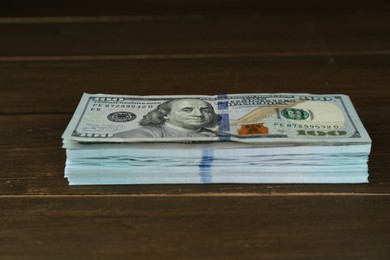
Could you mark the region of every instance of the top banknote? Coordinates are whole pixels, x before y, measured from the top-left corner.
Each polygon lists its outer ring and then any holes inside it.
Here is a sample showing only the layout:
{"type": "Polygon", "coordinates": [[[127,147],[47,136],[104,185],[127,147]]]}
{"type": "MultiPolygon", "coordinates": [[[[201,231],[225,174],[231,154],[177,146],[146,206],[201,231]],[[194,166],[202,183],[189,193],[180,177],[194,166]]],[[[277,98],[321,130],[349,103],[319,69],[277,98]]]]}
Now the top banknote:
{"type": "Polygon", "coordinates": [[[320,95],[304,94],[278,93],[280,94],[235,94],[208,96],[203,95],[181,96],[139,96],[92,94],[84,94],[63,136],[64,141],[79,142],[189,142],[214,141],[234,141],[250,143],[289,143],[293,144],[306,143],[370,143],[371,141],[358,116],[348,96],[339,94],[320,95]]]}

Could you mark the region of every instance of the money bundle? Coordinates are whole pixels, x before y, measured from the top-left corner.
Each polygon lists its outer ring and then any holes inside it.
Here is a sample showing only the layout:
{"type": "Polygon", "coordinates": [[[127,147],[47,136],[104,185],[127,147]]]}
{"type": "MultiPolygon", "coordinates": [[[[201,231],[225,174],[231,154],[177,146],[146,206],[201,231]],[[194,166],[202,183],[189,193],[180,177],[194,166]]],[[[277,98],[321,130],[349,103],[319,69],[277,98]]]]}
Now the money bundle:
{"type": "Polygon", "coordinates": [[[363,183],[368,181],[368,157],[371,147],[371,141],[348,96],[339,94],[320,95],[279,93],[281,94],[237,94],[206,96],[136,96],[93,94],[84,94],[69,124],[62,137],[67,156],[65,175],[71,185],[130,184],[219,183],[363,183]]]}

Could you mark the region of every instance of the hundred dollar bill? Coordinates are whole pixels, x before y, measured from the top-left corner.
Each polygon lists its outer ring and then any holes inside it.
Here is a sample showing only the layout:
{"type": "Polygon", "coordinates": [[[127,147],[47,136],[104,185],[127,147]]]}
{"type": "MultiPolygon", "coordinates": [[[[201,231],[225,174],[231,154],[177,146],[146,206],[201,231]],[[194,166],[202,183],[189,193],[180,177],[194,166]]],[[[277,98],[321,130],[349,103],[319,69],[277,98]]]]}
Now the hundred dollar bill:
{"type": "Polygon", "coordinates": [[[287,144],[312,143],[370,143],[371,141],[348,96],[340,94],[319,95],[282,93],[276,94],[235,94],[208,96],[203,95],[181,96],[138,96],[95,94],[84,94],[69,124],[62,137],[65,142],[109,142],[113,143],[134,142],[174,142],[233,141],[251,143],[283,143],[287,144]]]}

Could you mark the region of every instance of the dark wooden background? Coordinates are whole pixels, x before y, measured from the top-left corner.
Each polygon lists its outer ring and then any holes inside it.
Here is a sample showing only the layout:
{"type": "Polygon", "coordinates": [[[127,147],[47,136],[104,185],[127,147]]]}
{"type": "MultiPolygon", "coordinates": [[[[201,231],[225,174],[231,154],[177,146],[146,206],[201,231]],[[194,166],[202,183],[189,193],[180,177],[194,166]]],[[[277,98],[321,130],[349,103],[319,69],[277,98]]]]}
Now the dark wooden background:
{"type": "Polygon", "coordinates": [[[1,4],[0,13],[0,259],[101,259],[178,258],[241,259],[245,258],[286,259],[390,259],[390,194],[389,139],[390,119],[390,1],[364,0],[295,0],[196,0],[136,1],[114,0],[54,1],[36,0],[32,1],[12,0],[1,4]],[[343,93],[350,96],[373,141],[369,164],[370,184],[346,185],[165,185],[69,186],[63,176],[65,156],[60,137],[70,119],[83,92],[139,95],[162,94],[206,94],[264,92],[343,93]]]}

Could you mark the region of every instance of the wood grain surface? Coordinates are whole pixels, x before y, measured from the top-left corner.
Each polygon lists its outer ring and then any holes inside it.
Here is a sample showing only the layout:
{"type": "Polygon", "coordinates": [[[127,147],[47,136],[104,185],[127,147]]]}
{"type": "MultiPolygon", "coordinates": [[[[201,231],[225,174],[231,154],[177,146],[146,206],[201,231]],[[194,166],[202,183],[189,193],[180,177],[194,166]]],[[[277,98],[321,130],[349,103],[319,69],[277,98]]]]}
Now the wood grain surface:
{"type": "Polygon", "coordinates": [[[220,0],[158,1],[90,0],[74,1],[17,0],[6,2],[0,10],[0,235],[0,259],[9,259],[313,259],[390,259],[390,166],[389,134],[390,124],[390,5],[388,1],[370,0],[315,1],[261,0],[220,0]],[[135,185],[69,186],[63,174],[66,155],[61,146],[61,135],[68,123],[83,92],[146,95],[288,92],[323,93],[342,93],[350,96],[373,142],[369,163],[369,184],[345,185],[214,184],[208,185],[135,185]]]}
{"type": "Polygon", "coordinates": [[[389,196],[256,196],[168,196],[160,194],[155,196],[68,196],[12,197],[0,199],[1,211],[0,216],[3,239],[0,247],[2,255],[15,258],[66,259],[82,258],[110,259],[114,258],[133,259],[145,258],[160,259],[230,258],[235,259],[270,258],[289,259],[293,258],[346,259],[385,259],[389,254],[388,242],[390,238],[389,209],[383,206],[390,203],[389,196]]]}

